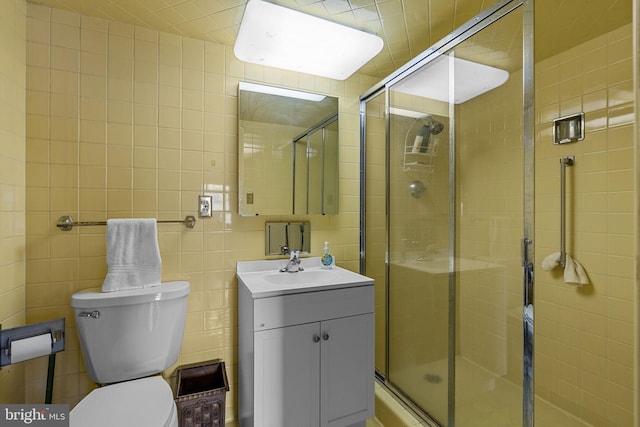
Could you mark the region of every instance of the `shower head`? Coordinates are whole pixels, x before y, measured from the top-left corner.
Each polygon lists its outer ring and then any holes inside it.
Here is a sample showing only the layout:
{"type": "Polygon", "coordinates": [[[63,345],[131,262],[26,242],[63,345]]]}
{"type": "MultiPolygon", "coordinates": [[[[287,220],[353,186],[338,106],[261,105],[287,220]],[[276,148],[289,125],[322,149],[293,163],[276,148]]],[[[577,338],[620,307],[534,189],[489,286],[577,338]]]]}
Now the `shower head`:
{"type": "Polygon", "coordinates": [[[431,136],[437,135],[443,131],[444,127],[442,123],[434,119],[430,115],[424,116],[426,117],[416,119],[409,127],[405,136],[405,146],[411,147],[411,153],[435,153],[435,145],[437,145],[437,141],[432,145],[431,136]],[[413,144],[409,146],[410,135],[413,135],[413,144]],[[415,130],[417,126],[420,126],[416,132],[415,130]]]}
{"type": "Polygon", "coordinates": [[[443,124],[437,121],[430,117],[428,122],[429,128],[430,126],[430,131],[432,135],[436,135],[440,133],[441,133],[444,128],[443,124]]]}

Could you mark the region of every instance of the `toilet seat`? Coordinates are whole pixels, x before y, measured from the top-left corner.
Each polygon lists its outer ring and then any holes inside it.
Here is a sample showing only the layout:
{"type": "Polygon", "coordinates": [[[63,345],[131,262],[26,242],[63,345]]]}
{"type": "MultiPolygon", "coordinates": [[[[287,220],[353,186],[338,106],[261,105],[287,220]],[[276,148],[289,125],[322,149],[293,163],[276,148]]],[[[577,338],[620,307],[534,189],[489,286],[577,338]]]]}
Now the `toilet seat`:
{"type": "Polygon", "coordinates": [[[167,382],[160,376],[151,377],[114,384],[95,389],[77,404],[70,413],[70,427],[76,427],[169,427],[178,426],[177,413],[171,389],[167,382]]]}

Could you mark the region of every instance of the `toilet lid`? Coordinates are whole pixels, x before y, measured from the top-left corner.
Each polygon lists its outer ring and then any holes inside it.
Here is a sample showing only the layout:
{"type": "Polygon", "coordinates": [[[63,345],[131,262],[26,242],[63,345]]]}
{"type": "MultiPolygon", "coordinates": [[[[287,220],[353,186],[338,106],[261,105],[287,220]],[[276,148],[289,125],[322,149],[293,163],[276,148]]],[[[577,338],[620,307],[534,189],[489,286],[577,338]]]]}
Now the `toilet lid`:
{"type": "Polygon", "coordinates": [[[171,389],[166,381],[160,375],[121,383],[118,383],[95,389],[74,407],[70,414],[70,426],[75,427],[141,427],[145,426],[154,427],[161,427],[168,426],[174,414],[175,406],[171,389]]]}

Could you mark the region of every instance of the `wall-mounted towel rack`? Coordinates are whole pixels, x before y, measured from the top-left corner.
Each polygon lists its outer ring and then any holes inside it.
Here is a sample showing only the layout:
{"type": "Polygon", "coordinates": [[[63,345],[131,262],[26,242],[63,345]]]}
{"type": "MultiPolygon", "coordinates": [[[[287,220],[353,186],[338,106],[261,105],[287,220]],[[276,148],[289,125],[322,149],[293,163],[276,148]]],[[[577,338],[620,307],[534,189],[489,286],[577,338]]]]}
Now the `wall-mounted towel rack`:
{"type": "MultiPolygon", "coordinates": [[[[58,221],[57,227],[64,231],[70,231],[75,226],[102,226],[107,225],[107,221],[96,221],[78,222],[74,221],[71,216],[61,216],[58,221]]],[[[195,216],[186,216],[184,220],[158,220],[157,223],[179,223],[183,224],[188,228],[194,228],[196,221],[195,216]]]]}
{"type": "Polygon", "coordinates": [[[575,161],[575,157],[572,155],[560,158],[560,260],[560,264],[564,269],[566,258],[566,168],[574,165],[575,161]]]}

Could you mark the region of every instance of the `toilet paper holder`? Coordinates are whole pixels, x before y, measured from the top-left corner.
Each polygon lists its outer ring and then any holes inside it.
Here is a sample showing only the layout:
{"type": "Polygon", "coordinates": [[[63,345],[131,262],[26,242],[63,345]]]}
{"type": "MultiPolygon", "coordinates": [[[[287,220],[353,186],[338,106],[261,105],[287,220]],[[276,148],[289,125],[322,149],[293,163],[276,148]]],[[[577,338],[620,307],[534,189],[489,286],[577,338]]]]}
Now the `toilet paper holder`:
{"type": "Polygon", "coordinates": [[[45,404],[49,404],[52,402],[53,382],[53,378],[55,370],[55,354],[65,349],[65,318],[59,319],[21,326],[9,329],[3,329],[0,324],[0,370],[3,366],[12,365],[12,343],[17,343],[39,337],[49,335],[51,342],[51,348],[36,348],[33,352],[32,357],[26,357],[20,360],[25,361],[37,357],[49,355],[48,365],[45,404]]]}
{"type": "Polygon", "coordinates": [[[36,337],[42,335],[49,334],[51,338],[51,350],[49,354],[54,354],[64,350],[65,346],[65,319],[62,318],[53,320],[6,329],[0,329],[0,367],[12,364],[11,359],[11,344],[18,341],[36,337]]]}

